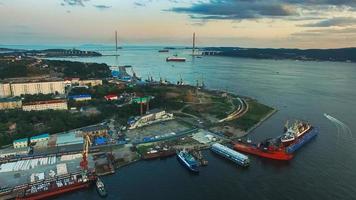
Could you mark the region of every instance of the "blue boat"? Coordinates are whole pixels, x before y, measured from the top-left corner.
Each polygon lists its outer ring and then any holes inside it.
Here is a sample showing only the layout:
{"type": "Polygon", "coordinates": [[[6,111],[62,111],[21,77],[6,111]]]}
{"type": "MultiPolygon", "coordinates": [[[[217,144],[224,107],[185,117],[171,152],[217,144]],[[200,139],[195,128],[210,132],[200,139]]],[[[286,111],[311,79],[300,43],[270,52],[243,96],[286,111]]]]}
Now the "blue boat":
{"type": "Polygon", "coordinates": [[[188,152],[184,150],[177,152],[177,158],[186,168],[192,172],[197,173],[199,172],[198,163],[196,159],[188,152]]]}
{"type": "Polygon", "coordinates": [[[312,127],[311,130],[310,130],[301,137],[297,139],[298,140],[286,148],[286,152],[291,154],[292,153],[293,153],[300,148],[305,144],[311,140],[318,135],[319,131],[318,128],[312,127]]]}

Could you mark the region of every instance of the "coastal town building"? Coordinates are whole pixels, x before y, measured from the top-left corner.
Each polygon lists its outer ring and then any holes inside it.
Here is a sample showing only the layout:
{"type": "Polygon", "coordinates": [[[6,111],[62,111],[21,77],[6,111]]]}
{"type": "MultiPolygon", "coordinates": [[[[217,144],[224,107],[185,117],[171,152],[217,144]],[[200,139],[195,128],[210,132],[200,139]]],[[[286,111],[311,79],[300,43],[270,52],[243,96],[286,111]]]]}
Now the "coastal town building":
{"type": "Polygon", "coordinates": [[[84,85],[92,87],[100,85],[104,84],[103,83],[101,79],[89,79],[87,80],[80,80],[79,83],[80,86],[84,86],[84,85]]]}
{"type": "Polygon", "coordinates": [[[22,102],[20,98],[1,98],[0,101],[0,110],[13,109],[21,108],[22,104],[22,102]]]}
{"type": "Polygon", "coordinates": [[[113,94],[108,94],[110,95],[106,95],[104,98],[108,101],[118,100],[118,96],[113,94]]]}
{"type": "Polygon", "coordinates": [[[0,97],[8,97],[12,96],[10,83],[0,83],[0,97]]]}
{"type": "Polygon", "coordinates": [[[66,110],[68,109],[68,105],[66,100],[60,99],[59,100],[41,101],[34,102],[23,104],[22,109],[24,111],[33,111],[50,110],[66,110]]]}
{"type": "Polygon", "coordinates": [[[37,82],[24,82],[4,83],[0,83],[0,97],[20,96],[22,95],[29,94],[33,95],[34,94],[64,94],[65,92],[65,86],[64,81],[41,81],[37,82]]]}
{"type": "Polygon", "coordinates": [[[14,140],[13,142],[13,146],[15,149],[19,148],[23,148],[28,146],[28,138],[24,138],[22,139],[14,140]]]}
{"type": "Polygon", "coordinates": [[[88,86],[92,87],[100,85],[104,84],[103,83],[101,79],[94,79],[80,80],[80,78],[65,78],[65,80],[64,81],[66,85],[77,86],[88,86]]]}
{"type": "Polygon", "coordinates": [[[46,133],[44,134],[43,134],[31,137],[30,139],[30,143],[42,142],[43,141],[48,141],[50,136],[48,135],[50,134],[46,133]]]}
{"type": "Polygon", "coordinates": [[[170,120],[174,119],[174,115],[163,110],[154,109],[147,113],[147,114],[137,118],[128,122],[129,126],[129,129],[133,129],[145,126],[153,123],[170,120]]]}
{"type": "Polygon", "coordinates": [[[38,79],[24,78],[23,80],[19,79],[10,79],[0,83],[0,97],[4,97],[19,96],[27,94],[33,95],[36,94],[65,94],[65,87],[74,85],[83,86],[93,86],[102,85],[102,80],[98,79],[81,80],[78,78],[65,79],[45,78],[38,79]]]}
{"type": "Polygon", "coordinates": [[[92,99],[91,95],[87,94],[83,94],[79,95],[73,95],[69,96],[69,99],[71,99],[75,101],[88,101],[92,99]]]}
{"type": "Polygon", "coordinates": [[[82,134],[94,135],[99,136],[97,135],[106,136],[108,133],[108,128],[109,130],[108,126],[100,124],[96,124],[98,125],[89,126],[78,129],[77,131],[82,134]]]}
{"type": "Polygon", "coordinates": [[[11,92],[12,96],[19,96],[27,94],[32,94],[30,95],[37,94],[64,94],[65,92],[65,86],[63,81],[48,81],[44,82],[37,82],[17,83],[12,83],[11,86],[11,92]]]}

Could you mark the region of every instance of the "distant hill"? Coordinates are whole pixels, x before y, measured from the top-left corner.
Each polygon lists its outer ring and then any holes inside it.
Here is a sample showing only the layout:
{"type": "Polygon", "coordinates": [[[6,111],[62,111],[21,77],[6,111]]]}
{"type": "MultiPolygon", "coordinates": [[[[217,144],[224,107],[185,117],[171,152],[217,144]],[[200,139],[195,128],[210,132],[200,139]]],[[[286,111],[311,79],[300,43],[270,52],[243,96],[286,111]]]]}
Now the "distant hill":
{"type": "Polygon", "coordinates": [[[24,50],[17,49],[3,48],[0,47],[0,52],[11,52],[22,51],[24,50]]]}
{"type": "Polygon", "coordinates": [[[240,57],[246,58],[265,59],[288,59],[310,61],[329,61],[352,62],[356,62],[356,48],[351,48],[329,49],[287,49],[257,48],[251,48],[229,47],[210,47],[208,48],[204,48],[205,51],[219,51],[215,55],[219,56],[240,57]]]}
{"type": "Polygon", "coordinates": [[[26,53],[32,54],[30,53],[32,53],[36,55],[42,55],[45,57],[70,57],[74,56],[83,57],[102,56],[100,53],[92,51],[85,51],[74,49],[48,49],[44,50],[37,50],[27,51],[26,53]]]}
{"type": "Polygon", "coordinates": [[[1,55],[16,56],[28,56],[49,57],[92,57],[101,56],[103,55],[99,53],[94,51],[84,51],[76,49],[55,49],[35,50],[24,50],[18,49],[0,48],[0,53],[1,51],[6,52],[1,55]]]}

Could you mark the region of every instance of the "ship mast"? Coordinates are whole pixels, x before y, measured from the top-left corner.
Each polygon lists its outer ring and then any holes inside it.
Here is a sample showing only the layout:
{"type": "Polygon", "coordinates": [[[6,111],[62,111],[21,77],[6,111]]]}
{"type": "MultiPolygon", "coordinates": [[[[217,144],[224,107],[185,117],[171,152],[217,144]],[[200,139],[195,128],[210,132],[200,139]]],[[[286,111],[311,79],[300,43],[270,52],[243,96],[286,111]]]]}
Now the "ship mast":
{"type": "Polygon", "coordinates": [[[118,44],[117,31],[115,31],[115,42],[116,46],[114,47],[116,47],[115,49],[117,52],[118,48],[118,44]]]}
{"type": "Polygon", "coordinates": [[[192,54],[194,57],[195,53],[195,31],[193,34],[193,43],[192,54]]]}

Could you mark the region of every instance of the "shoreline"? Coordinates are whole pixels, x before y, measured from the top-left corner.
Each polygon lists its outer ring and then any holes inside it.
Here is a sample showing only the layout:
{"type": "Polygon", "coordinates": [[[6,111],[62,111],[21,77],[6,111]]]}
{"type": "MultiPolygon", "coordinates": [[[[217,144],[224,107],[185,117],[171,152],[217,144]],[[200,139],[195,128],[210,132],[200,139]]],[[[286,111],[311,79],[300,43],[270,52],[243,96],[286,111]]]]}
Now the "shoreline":
{"type": "Polygon", "coordinates": [[[274,109],[264,117],[256,124],[247,130],[245,135],[244,136],[248,135],[249,134],[254,130],[260,126],[260,125],[271,117],[276,113],[279,111],[276,109],[274,109]]]}

